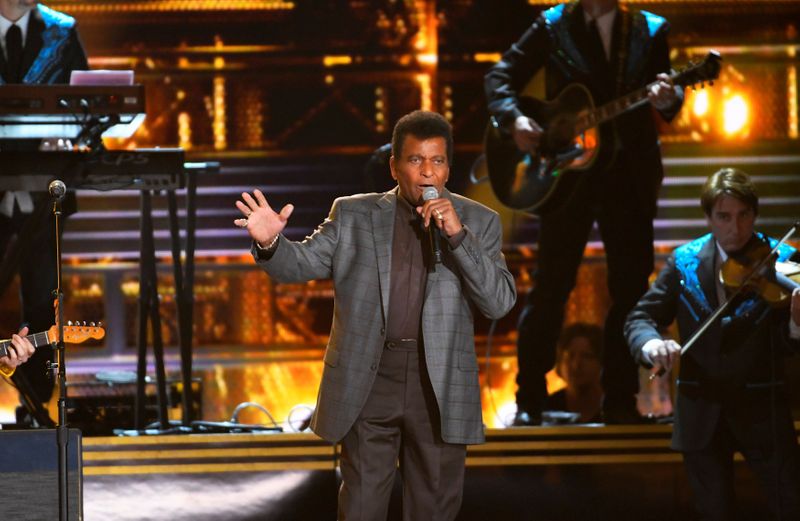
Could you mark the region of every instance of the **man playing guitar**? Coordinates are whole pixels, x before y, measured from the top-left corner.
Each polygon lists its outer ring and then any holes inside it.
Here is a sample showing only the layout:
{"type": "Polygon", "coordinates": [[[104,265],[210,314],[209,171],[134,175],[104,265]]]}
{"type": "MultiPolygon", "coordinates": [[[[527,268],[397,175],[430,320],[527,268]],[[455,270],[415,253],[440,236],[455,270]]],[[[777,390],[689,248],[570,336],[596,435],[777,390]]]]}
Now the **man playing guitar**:
{"type": "Polygon", "coordinates": [[[544,68],[547,99],[553,99],[569,85],[582,84],[598,105],[652,83],[648,95],[650,102],[599,125],[600,148],[589,169],[578,178],[562,201],[541,214],[537,271],[518,324],[518,383],[516,425],[538,425],[546,394],[545,373],[553,367],[557,340],[562,326],[565,304],[573,287],[590,230],[596,221],[605,247],[612,304],[606,319],[604,338],[604,420],[609,423],[640,422],[634,395],[638,392],[638,371],[623,339],[622,328],[626,314],[648,288],[648,277],[653,270],[653,225],[658,191],[663,175],[656,123],[651,106],[668,122],[677,114],[683,102],[683,91],[669,81],[670,61],[666,35],[670,27],[663,17],[617,4],[618,0],[575,0],[544,11],[521,37],[486,74],[485,83],[489,109],[499,129],[511,136],[520,150],[534,152],[540,144],[542,126],[521,110],[519,93],[538,71],[544,68]]]}

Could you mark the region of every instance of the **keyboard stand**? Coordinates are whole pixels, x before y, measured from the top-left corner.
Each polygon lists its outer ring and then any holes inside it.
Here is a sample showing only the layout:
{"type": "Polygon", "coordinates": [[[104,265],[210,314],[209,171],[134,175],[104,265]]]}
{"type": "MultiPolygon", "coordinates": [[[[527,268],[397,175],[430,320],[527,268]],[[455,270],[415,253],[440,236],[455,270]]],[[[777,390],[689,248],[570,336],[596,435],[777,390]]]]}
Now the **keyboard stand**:
{"type": "Polygon", "coordinates": [[[137,387],[135,407],[135,432],[125,431],[126,435],[190,432],[193,419],[192,369],[194,261],[195,245],[197,175],[219,171],[219,163],[186,163],[186,239],[184,261],[181,257],[181,244],[177,197],[174,189],[165,190],[167,200],[178,327],[182,389],[181,397],[182,419],[177,426],[168,420],[164,354],[157,288],[157,276],[152,215],[152,196],[159,191],[143,190],[141,196],[141,219],[140,280],[137,376],[137,387]],[[158,412],[158,427],[145,426],[145,389],[148,322],[151,327],[156,381],[158,412]]]}

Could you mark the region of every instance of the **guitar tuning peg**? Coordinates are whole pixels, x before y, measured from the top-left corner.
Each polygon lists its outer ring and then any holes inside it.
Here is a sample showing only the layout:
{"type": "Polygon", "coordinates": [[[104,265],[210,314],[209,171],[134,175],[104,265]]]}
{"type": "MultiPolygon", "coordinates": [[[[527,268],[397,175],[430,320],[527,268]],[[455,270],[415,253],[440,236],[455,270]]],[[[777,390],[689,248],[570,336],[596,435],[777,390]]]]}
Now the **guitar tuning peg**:
{"type": "Polygon", "coordinates": [[[95,327],[96,326],[95,322],[90,322],[90,324],[88,324],[92,327],[95,327]]]}
{"type": "Polygon", "coordinates": [[[86,321],[83,321],[82,324],[84,327],[87,325],[86,321]]]}
{"type": "Polygon", "coordinates": [[[73,324],[73,322],[71,321],[67,321],[67,326],[72,326],[73,324]]]}
{"type": "Polygon", "coordinates": [[[97,327],[102,327],[102,322],[97,322],[97,327]]]}

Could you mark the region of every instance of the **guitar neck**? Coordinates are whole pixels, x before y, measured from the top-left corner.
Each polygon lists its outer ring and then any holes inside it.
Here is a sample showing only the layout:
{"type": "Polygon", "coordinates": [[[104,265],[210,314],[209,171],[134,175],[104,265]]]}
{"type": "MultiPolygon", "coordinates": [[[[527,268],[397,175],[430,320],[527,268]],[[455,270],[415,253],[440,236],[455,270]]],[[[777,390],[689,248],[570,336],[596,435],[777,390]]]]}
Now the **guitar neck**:
{"type": "Polygon", "coordinates": [[[648,85],[596,108],[592,111],[582,116],[579,120],[577,126],[579,134],[587,130],[612,119],[627,111],[634,109],[648,102],[648,91],[655,82],[648,85]]]}
{"type": "MultiPolygon", "coordinates": [[[[576,136],[581,134],[587,130],[614,118],[623,113],[638,107],[648,102],[648,94],[651,88],[661,80],[657,80],[649,84],[592,110],[585,114],[579,115],[576,122],[576,136]]],[[[708,81],[712,84],[719,76],[721,57],[717,51],[710,51],[701,63],[697,64],[690,63],[689,67],[679,72],[673,72],[670,76],[672,83],[677,86],[684,87],[708,81]]]]}
{"type": "MultiPolygon", "coordinates": [[[[31,343],[35,348],[46,345],[50,344],[51,342],[48,337],[48,332],[42,332],[38,333],[32,334],[26,337],[31,343]]],[[[9,338],[8,340],[0,340],[0,358],[8,355],[8,351],[12,342],[9,338]]]]}

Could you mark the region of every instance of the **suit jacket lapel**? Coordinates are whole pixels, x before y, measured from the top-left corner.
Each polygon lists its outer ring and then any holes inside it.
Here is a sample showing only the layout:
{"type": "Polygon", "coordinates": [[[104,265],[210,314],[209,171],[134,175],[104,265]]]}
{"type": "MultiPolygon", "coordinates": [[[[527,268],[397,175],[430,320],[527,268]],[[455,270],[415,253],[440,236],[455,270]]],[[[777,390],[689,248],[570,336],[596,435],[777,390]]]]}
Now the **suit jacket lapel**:
{"type": "Polygon", "coordinates": [[[716,277],[718,276],[715,272],[716,242],[713,237],[703,246],[698,255],[699,261],[697,271],[698,279],[702,289],[712,309],[716,309],[719,304],[716,287],[716,277]]]}
{"type": "Polygon", "coordinates": [[[4,54],[4,52],[0,51],[0,85],[2,85],[6,83],[6,73],[7,75],[6,66],[6,60],[4,54]]]}
{"type": "Polygon", "coordinates": [[[579,3],[565,5],[565,10],[567,29],[567,33],[572,42],[562,42],[562,50],[567,54],[583,73],[589,76],[592,71],[587,49],[589,45],[582,7],[579,3]]]}
{"type": "Polygon", "coordinates": [[[393,232],[398,188],[385,193],[376,203],[376,207],[371,214],[373,237],[375,248],[382,305],[383,309],[383,316],[387,317],[390,294],[390,279],[393,232]]]}
{"type": "Polygon", "coordinates": [[[622,6],[618,6],[613,25],[611,40],[609,64],[609,71],[611,86],[611,97],[614,98],[623,94],[620,90],[621,86],[618,81],[621,77],[624,70],[625,64],[621,62],[627,57],[628,53],[622,51],[628,45],[628,41],[623,41],[623,35],[629,35],[629,30],[623,31],[623,26],[628,24],[628,11],[622,6]]]}
{"type": "Polygon", "coordinates": [[[34,10],[29,18],[29,22],[25,45],[23,51],[21,66],[22,71],[21,76],[24,77],[29,70],[42,49],[43,41],[42,34],[45,28],[45,25],[38,10],[34,10]]]}

